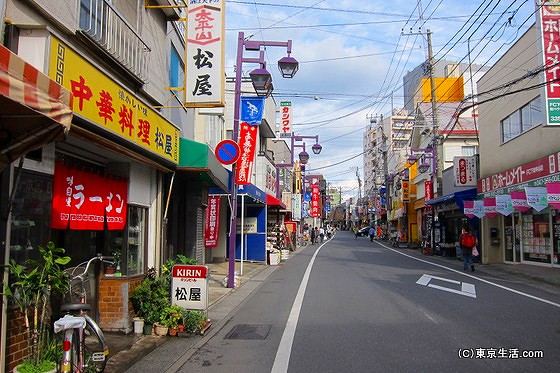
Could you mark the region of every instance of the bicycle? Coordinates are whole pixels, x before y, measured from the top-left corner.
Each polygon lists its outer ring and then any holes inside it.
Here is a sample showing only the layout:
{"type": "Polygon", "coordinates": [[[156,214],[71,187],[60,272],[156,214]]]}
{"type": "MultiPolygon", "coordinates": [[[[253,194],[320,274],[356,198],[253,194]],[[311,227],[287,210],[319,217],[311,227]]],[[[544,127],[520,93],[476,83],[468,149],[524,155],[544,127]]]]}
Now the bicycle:
{"type": "Polygon", "coordinates": [[[91,372],[103,372],[107,363],[109,352],[109,348],[106,342],[102,331],[97,324],[87,313],[92,308],[87,302],[88,296],[91,292],[89,278],[89,272],[91,264],[96,261],[108,263],[112,263],[113,257],[97,255],[97,256],[72,268],[65,270],[68,275],[70,287],[65,299],[65,303],[61,307],[61,312],[66,314],[54,323],[55,334],[64,332],[62,345],[63,349],[62,359],[59,363],[59,371],[76,373],[91,372]]]}

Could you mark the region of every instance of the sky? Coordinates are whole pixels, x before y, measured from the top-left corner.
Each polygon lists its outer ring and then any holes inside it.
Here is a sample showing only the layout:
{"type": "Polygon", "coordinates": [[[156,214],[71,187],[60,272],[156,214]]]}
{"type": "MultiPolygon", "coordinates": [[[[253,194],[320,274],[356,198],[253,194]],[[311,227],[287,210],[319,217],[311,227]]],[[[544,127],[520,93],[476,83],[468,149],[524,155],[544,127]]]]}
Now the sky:
{"type": "MultiPolygon", "coordinates": [[[[283,79],[278,71],[276,62],[287,53],[283,47],[268,47],[265,53],[267,68],[273,75],[274,97],[277,104],[285,100],[291,100],[295,135],[318,136],[323,149],[320,155],[311,155],[307,168],[313,173],[322,173],[330,185],[342,189],[343,199],[358,196],[357,169],[363,182],[363,134],[372,116],[390,116],[391,108],[403,107],[402,76],[424,62],[428,55],[427,35],[430,30],[434,58],[490,66],[535,22],[535,2],[526,0],[423,0],[364,0],[360,1],[304,0],[226,0],[226,76],[234,76],[238,34],[243,31],[245,39],[285,42],[292,39],[292,56],[299,61],[299,70],[293,79],[283,79]]],[[[259,66],[244,62],[242,69],[244,76],[259,66]]],[[[307,140],[306,148],[313,144],[313,140],[307,140]]]]}

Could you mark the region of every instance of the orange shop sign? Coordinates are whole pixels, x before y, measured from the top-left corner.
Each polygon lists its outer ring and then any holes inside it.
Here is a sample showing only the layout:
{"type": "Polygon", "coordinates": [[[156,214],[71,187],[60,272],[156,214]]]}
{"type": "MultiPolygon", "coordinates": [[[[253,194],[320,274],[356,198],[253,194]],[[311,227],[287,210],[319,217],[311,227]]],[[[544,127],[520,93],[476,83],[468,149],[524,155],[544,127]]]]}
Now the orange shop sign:
{"type": "Polygon", "coordinates": [[[180,130],[132,93],[115,82],[69,47],[52,36],[49,70],[49,76],[70,91],[73,96],[73,112],[95,123],[101,128],[176,164],[178,160],[178,147],[180,130]]]}

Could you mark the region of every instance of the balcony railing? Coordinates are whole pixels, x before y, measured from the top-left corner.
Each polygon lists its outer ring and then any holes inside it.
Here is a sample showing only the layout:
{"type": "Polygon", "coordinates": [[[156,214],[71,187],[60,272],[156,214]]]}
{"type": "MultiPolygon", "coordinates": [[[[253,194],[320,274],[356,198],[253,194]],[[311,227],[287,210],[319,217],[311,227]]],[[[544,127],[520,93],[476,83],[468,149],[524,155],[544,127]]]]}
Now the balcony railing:
{"type": "Polygon", "coordinates": [[[80,0],[80,29],[87,35],[97,44],[115,58],[125,68],[137,77],[143,82],[147,81],[147,75],[148,60],[150,49],[142,40],[136,32],[111,4],[106,0],[80,0]]]}

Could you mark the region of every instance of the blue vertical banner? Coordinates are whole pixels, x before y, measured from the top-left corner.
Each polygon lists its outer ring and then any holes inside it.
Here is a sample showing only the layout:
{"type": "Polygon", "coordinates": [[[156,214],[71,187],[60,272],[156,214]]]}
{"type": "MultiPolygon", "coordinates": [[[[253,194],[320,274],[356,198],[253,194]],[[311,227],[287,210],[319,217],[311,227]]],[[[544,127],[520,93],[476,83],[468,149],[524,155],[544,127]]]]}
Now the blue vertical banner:
{"type": "Polygon", "coordinates": [[[241,109],[240,118],[242,122],[245,122],[251,125],[260,125],[263,116],[265,97],[241,97],[241,109]]]}

